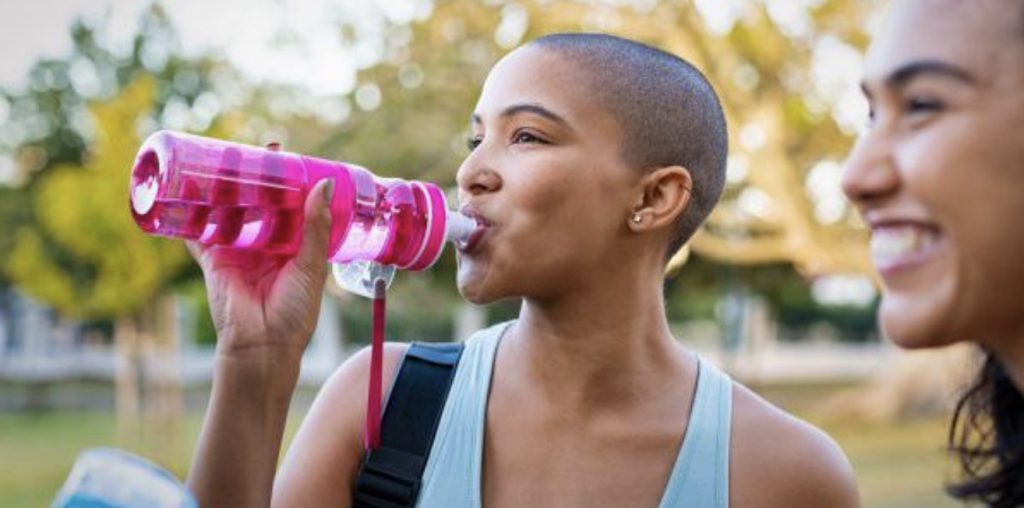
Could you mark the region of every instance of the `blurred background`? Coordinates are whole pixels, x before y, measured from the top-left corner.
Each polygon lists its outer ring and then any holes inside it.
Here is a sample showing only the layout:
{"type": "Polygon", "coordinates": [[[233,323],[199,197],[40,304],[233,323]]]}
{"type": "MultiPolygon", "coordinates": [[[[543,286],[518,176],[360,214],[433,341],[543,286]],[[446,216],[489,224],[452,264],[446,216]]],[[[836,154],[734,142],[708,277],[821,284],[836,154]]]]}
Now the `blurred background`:
{"type": "MultiPolygon", "coordinates": [[[[487,71],[498,58],[522,42],[555,31],[600,31],[633,38],[684,56],[705,71],[723,98],[732,131],[726,195],[707,225],[673,260],[664,290],[675,335],[770,400],[828,430],[854,463],[866,507],[951,506],[941,487],[955,470],[944,451],[946,418],[977,361],[966,349],[908,354],[886,342],[874,320],[879,291],[868,264],[865,234],[838,185],[845,155],[868,113],[858,88],[863,50],[884,5],[874,0],[521,0],[392,0],[377,2],[350,0],[165,0],[11,2],[0,22],[0,293],[0,507],[43,506],[53,497],[78,452],[87,446],[114,445],[144,454],[184,477],[209,389],[214,336],[200,274],[179,241],[146,237],[133,222],[127,205],[130,167],[142,138],[163,127],[256,144],[279,140],[290,151],[353,162],[382,175],[431,180],[449,188],[466,149],[467,120],[487,71]]],[[[449,340],[517,314],[518,301],[481,308],[463,303],[454,288],[454,258],[448,253],[431,272],[397,275],[389,303],[389,339],[449,340]]],[[[318,387],[345,357],[368,342],[370,303],[331,287],[304,364],[288,435],[297,427],[318,387]]]]}

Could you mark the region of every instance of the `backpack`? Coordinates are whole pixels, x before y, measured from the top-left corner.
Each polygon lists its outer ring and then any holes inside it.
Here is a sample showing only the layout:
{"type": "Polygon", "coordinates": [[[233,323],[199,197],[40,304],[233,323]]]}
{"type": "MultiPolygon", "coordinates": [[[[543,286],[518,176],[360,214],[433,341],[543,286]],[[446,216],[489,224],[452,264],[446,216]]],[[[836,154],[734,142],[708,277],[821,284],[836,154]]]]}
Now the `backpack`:
{"type": "Polygon", "coordinates": [[[380,433],[381,446],[368,453],[356,479],[352,508],[412,508],[416,503],[423,474],[438,425],[464,345],[460,343],[413,343],[407,352],[392,387],[382,419],[380,433]]]}

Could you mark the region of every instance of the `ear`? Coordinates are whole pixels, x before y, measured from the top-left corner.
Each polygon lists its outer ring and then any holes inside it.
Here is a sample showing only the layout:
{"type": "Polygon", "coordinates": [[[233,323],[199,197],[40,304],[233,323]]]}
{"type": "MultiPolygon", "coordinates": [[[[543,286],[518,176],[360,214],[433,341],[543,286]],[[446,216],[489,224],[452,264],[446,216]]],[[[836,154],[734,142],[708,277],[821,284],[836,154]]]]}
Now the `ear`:
{"type": "Polygon", "coordinates": [[[693,184],[690,172],[682,166],[668,166],[652,171],[640,179],[638,195],[631,214],[627,221],[631,230],[638,231],[662,228],[674,224],[678,218],[686,211],[691,201],[693,184]]]}

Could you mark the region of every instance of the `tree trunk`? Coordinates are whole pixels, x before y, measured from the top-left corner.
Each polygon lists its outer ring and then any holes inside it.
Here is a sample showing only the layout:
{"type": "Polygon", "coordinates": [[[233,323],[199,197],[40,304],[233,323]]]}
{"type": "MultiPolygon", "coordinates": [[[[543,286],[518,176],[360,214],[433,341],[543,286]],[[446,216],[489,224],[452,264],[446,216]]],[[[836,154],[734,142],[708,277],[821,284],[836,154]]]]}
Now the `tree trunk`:
{"type": "Polygon", "coordinates": [[[139,364],[139,332],[137,323],[141,316],[136,314],[118,318],[115,323],[114,337],[116,358],[115,369],[116,415],[118,440],[123,444],[137,441],[139,436],[140,395],[139,364]]]}
{"type": "Polygon", "coordinates": [[[160,296],[155,299],[155,304],[132,315],[119,318],[115,323],[116,376],[115,381],[118,440],[124,445],[131,446],[136,445],[153,446],[158,459],[165,460],[179,448],[181,419],[183,414],[180,344],[183,333],[178,300],[172,296],[160,296]]]}
{"type": "Polygon", "coordinates": [[[165,461],[169,461],[176,450],[180,449],[181,433],[181,422],[183,414],[183,400],[181,376],[182,367],[180,351],[183,331],[181,305],[180,299],[174,296],[162,296],[157,299],[146,331],[143,335],[146,339],[144,348],[145,354],[144,402],[144,409],[148,430],[152,431],[152,436],[146,435],[146,441],[153,446],[158,457],[165,461]]]}

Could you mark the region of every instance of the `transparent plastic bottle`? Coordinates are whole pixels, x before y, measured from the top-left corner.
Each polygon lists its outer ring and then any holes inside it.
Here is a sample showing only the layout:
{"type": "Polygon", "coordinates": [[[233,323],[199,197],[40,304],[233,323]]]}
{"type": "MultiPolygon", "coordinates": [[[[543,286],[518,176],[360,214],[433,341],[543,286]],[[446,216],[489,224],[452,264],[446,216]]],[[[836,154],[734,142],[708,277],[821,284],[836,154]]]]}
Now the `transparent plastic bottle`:
{"type": "Polygon", "coordinates": [[[51,504],[51,508],[197,508],[198,504],[193,496],[181,482],[165,469],[139,456],[114,448],[92,448],[84,451],[78,456],[66,481],[51,504]]]}
{"type": "Polygon", "coordinates": [[[436,263],[446,241],[465,242],[477,227],[475,221],[448,209],[443,191],[432,183],[376,177],[366,169],[351,164],[175,132],[160,131],[147,138],[137,155],[130,182],[131,211],[139,227],[150,234],[194,240],[204,244],[287,255],[297,253],[301,240],[304,198],[320,179],[335,178],[329,254],[338,283],[355,292],[371,297],[374,280],[383,277],[389,284],[395,269],[423,270],[436,263]]]}

